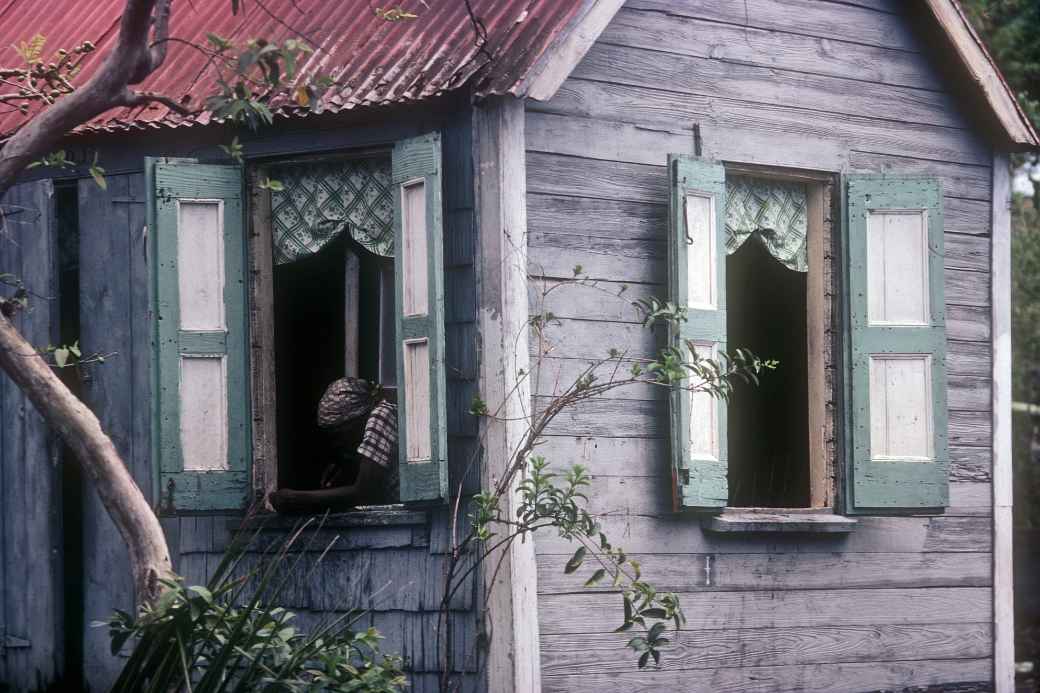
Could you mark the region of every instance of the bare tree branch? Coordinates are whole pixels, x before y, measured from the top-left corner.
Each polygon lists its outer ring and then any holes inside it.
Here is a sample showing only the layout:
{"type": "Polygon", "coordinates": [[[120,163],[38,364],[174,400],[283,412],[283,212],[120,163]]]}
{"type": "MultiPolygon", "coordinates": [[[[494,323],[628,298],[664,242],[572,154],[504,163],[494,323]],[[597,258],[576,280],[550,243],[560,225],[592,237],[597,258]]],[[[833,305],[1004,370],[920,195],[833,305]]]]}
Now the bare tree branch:
{"type": "Polygon", "coordinates": [[[191,115],[194,111],[178,101],[168,96],[154,92],[135,92],[127,88],[121,98],[119,105],[130,107],[146,106],[152,103],[159,103],[176,112],[181,115],[191,115]]]}
{"type": "Polygon", "coordinates": [[[173,0],[161,0],[155,11],[154,32],[153,41],[149,48],[150,69],[149,74],[159,68],[165,61],[167,50],[167,40],[169,33],[169,19],[173,0]]]}
{"type": "MultiPolygon", "coordinates": [[[[92,480],[105,507],[128,547],[137,600],[141,603],[152,603],[164,589],[162,581],[173,576],[168,546],[157,517],[133,479],[109,436],[104,432],[95,414],[60,381],[46,360],[22,336],[6,314],[0,311],[0,367],[23,391],[47,423],[69,447],[86,475],[92,480]]],[[[43,110],[9,139],[0,151],[0,197],[10,188],[25,167],[54,150],[69,131],[112,108],[159,102],[181,113],[186,109],[169,98],[149,92],[133,92],[128,86],[142,82],[165,61],[171,0],[126,0],[116,44],[87,83],[43,110]],[[149,33],[153,28],[159,43],[151,47],[149,33]]]]}
{"type": "MultiPolygon", "coordinates": [[[[141,82],[163,63],[153,61],[149,38],[153,11],[164,12],[166,18],[155,22],[157,30],[168,31],[168,19],[171,0],[155,0],[127,0],[120,24],[120,31],[115,46],[105,58],[99,69],[83,87],[64,97],[32,119],[8,140],[0,151],[0,196],[9,189],[20,172],[30,163],[54,149],[65,135],[76,127],[114,107],[121,105],[127,86],[141,82]]],[[[165,57],[165,50],[161,48],[154,53],[156,57],[165,57]]]]}

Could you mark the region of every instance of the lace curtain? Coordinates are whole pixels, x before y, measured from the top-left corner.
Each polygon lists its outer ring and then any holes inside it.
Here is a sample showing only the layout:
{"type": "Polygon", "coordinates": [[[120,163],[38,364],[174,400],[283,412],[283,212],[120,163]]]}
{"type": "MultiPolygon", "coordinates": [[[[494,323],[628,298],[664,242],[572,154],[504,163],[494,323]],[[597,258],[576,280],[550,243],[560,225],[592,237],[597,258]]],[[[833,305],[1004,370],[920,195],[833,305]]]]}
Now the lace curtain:
{"type": "Polygon", "coordinates": [[[393,210],[390,159],[362,159],[333,162],[320,162],[272,167],[270,177],[282,184],[282,190],[272,191],[273,238],[275,264],[285,264],[314,254],[345,231],[362,246],[375,254],[388,257],[393,257],[393,210]]]}
{"type": "Polygon", "coordinates": [[[806,241],[807,229],[807,190],[804,184],[770,179],[741,176],[726,176],[726,245],[727,255],[736,252],[749,238],[756,237],[774,258],[790,269],[799,272],[806,272],[808,268],[806,241]]]}

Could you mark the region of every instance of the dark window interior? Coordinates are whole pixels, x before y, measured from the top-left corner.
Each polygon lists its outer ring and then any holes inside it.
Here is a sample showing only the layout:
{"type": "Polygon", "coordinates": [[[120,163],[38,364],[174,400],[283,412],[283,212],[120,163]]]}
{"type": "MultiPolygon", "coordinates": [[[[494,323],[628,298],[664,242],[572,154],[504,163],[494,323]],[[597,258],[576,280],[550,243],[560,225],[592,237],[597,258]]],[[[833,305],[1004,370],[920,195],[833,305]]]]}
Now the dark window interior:
{"type": "Polygon", "coordinates": [[[756,236],[748,240],[733,254],[727,257],[727,349],[747,348],[761,358],[779,360],[778,369],[764,373],[759,386],[737,383],[728,406],[729,504],[735,507],[806,507],[810,506],[809,489],[808,353],[807,344],[807,275],[788,269],[772,257],[756,236]]]}
{"type": "Polygon", "coordinates": [[[360,258],[358,304],[353,312],[358,322],[358,377],[392,386],[394,369],[393,352],[392,259],[379,257],[367,251],[343,233],[315,255],[274,268],[275,355],[277,390],[276,403],[279,488],[318,489],[325,465],[341,457],[343,445],[350,443],[319,428],[316,421],[318,403],[328,385],[346,374],[346,333],[347,307],[345,301],[347,252],[352,252],[360,258]]]}

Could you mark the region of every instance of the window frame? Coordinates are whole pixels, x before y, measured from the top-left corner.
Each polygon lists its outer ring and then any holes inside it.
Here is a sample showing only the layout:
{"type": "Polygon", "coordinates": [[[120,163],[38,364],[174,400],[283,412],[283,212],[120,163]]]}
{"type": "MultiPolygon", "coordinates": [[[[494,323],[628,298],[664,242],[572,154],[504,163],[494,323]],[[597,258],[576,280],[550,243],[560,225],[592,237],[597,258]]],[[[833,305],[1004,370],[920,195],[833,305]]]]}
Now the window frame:
{"type": "MultiPolygon", "coordinates": [[[[809,505],[804,508],[764,507],[769,511],[840,511],[843,474],[845,413],[843,350],[846,327],[843,316],[843,294],[844,268],[842,248],[843,225],[840,216],[841,177],[837,173],[722,161],[726,176],[746,176],[806,184],[807,190],[807,248],[808,254],[806,335],[809,373],[808,396],[809,416],[809,505]],[[827,370],[831,372],[831,386],[827,385],[827,370]],[[828,415],[827,406],[831,405],[832,413],[828,415]],[[830,331],[830,345],[826,337],[830,331]]],[[[730,505],[728,501],[723,511],[746,511],[750,508],[730,505]]]]}
{"type": "MultiPolygon", "coordinates": [[[[392,153],[392,146],[353,149],[300,156],[277,156],[247,161],[245,172],[248,228],[246,238],[248,263],[249,369],[251,388],[252,434],[252,493],[266,511],[275,512],[268,499],[270,493],[278,489],[279,465],[277,442],[275,328],[273,283],[274,273],[273,229],[271,191],[263,185],[270,167],[323,162],[345,161],[381,157],[389,159],[392,153]]],[[[349,370],[350,353],[344,355],[349,370]]],[[[355,349],[355,375],[357,354],[355,349]]]]}

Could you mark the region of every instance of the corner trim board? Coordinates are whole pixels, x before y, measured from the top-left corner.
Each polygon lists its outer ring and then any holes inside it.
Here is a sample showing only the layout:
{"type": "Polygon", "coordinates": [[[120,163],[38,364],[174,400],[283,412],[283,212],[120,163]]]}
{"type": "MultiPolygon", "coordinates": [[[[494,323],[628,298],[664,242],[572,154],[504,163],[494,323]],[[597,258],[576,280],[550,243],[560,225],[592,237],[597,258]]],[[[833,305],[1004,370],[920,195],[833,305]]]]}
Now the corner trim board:
{"type": "MultiPolygon", "coordinates": [[[[530,372],[527,327],[528,323],[525,116],[523,100],[507,96],[487,100],[473,110],[473,148],[478,231],[478,320],[481,354],[479,391],[494,409],[501,403],[498,419],[482,419],[484,454],[481,461],[481,484],[484,489],[492,488],[505,472],[512,454],[525,433],[524,415],[530,401],[530,382],[518,374],[530,372]]],[[[481,583],[488,602],[483,624],[489,631],[485,689],[499,693],[524,693],[541,690],[539,634],[537,604],[537,567],[532,540],[511,543],[499,570],[484,569],[481,583]]],[[[513,514],[516,501],[515,491],[508,497],[509,515],[513,514]]],[[[495,566],[496,554],[483,565],[495,566]]]]}
{"type": "Polygon", "coordinates": [[[991,261],[993,385],[992,390],[992,446],[993,460],[992,482],[994,522],[993,564],[994,634],[994,676],[996,693],[1013,693],[1015,689],[1015,674],[1012,545],[1013,538],[1012,515],[1013,490],[1012,486],[1011,357],[1011,296],[1010,197],[1011,185],[1009,156],[1005,153],[996,153],[993,160],[992,187],[992,238],[991,261]]]}

